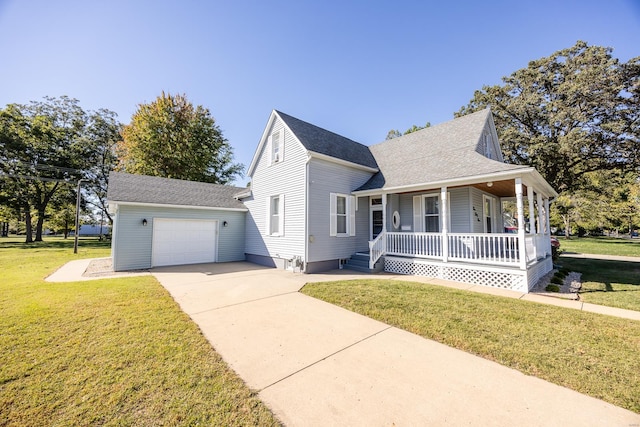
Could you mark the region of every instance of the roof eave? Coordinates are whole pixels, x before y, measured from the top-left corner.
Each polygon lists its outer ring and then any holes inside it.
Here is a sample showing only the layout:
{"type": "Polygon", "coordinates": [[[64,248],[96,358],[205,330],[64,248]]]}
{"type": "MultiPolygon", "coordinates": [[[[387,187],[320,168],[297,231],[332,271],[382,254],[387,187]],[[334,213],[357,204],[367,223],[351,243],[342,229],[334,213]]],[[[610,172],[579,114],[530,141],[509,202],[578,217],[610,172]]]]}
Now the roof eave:
{"type": "Polygon", "coordinates": [[[532,175],[539,191],[543,192],[549,196],[558,197],[555,191],[533,167],[524,167],[516,169],[510,170],[450,179],[437,181],[420,183],[407,185],[357,191],[353,191],[352,194],[359,196],[377,195],[383,193],[390,193],[420,191],[427,188],[457,186],[469,185],[483,182],[513,179],[527,175],[532,175]]]}
{"type": "Polygon", "coordinates": [[[312,151],[308,151],[310,158],[314,158],[327,161],[338,164],[358,169],[373,173],[378,173],[379,169],[351,162],[344,160],[331,156],[312,151]]]}
{"type": "Polygon", "coordinates": [[[106,200],[110,207],[110,209],[113,204],[113,208],[117,210],[118,206],[141,206],[150,207],[173,208],[181,208],[196,209],[209,210],[230,211],[234,211],[245,212],[249,210],[246,208],[234,208],[222,207],[206,206],[186,205],[159,203],[133,202],[128,201],[110,200],[106,200]]]}

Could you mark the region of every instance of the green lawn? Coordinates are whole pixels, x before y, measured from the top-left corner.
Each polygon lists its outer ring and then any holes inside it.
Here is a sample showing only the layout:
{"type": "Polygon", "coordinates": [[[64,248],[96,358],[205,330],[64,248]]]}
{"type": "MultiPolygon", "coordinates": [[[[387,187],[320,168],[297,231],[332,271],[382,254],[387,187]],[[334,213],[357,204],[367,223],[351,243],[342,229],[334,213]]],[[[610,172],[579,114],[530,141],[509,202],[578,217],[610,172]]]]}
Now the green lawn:
{"type": "Polygon", "coordinates": [[[640,322],[552,306],[418,283],[372,279],[308,284],[302,289],[303,293],[417,334],[483,357],[524,372],[640,413],[640,322]]]}
{"type": "Polygon", "coordinates": [[[633,256],[640,257],[640,239],[597,237],[573,237],[569,239],[562,237],[558,237],[561,244],[561,249],[564,251],[589,254],[601,254],[612,255],[633,256]]]}
{"type": "Polygon", "coordinates": [[[579,293],[581,301],[590,303],[640,311],[640,262],[632,262],[577,258],[561,257],[557,263],[571,270],[582,273],[582,287],[579,293]]]}
{"type": "Polygon", "coordinates": [[[151,276],[68,283],[47,283],[42,279],[67,261],[79,258],[109,256],[108,244],[81,239],[79,254],[73,256],[73,240],[52,239],[33,245],[18,243],[23,239],[3,238],[0,242],[0,419],[0,425],[58,425],[62,426],[105,425],[157,426],[162,425],[278,425],[277,420],[258,398],[227,366],[206,340],[197,327],[180,309],[163,287],[151,276]]]}

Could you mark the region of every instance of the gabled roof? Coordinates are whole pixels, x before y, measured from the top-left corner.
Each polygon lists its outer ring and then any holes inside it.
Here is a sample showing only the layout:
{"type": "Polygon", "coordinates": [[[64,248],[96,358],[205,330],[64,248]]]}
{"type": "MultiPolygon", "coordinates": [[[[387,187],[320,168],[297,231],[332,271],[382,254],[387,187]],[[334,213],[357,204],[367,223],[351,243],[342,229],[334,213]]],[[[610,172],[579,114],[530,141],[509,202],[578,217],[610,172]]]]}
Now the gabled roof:
{"type": "Polygon", "coordinates": [[[190,181],[117,172],[110,172],[109,177],[107,198],[110,203],[116,204],[120,202],[127,203],[186,206],[247,210],[243,203],[234,198],[236,194],[247,189],[239,187],[190,181]]]}
{"type": "Polygon", "coordinates": [[[449,180],[531,168],[525,166],[508,164],[489,159],[480,153],[479,145],[487,122],[492,120],[490,110],[486,109],[374,145],[369,147],[375,158],[380,170],[366,183],[355,191],[397,188],[434,182],[444,182],[449,180]]]}
{"type": "Polygon", "coordinates": [[[296,118],[276,110],[276,112],[287,126],[295,135],[302,144],[308,151],[328,156],[367,167],[377,169],[378,166],[374,157],[367,146],[332,132],[296,118]]]}
{"type": "Polygon", "coordinates": [[[326,158],[330,158],[377,171],[378,168],[375,159],[367,146],[289,115],[276,110],[273,110],[248,170],[247,175],[252,175],[268,138],[268,133],[275,119],[280,118],[285,126],[311,155],[316,154],[326,158]]]}

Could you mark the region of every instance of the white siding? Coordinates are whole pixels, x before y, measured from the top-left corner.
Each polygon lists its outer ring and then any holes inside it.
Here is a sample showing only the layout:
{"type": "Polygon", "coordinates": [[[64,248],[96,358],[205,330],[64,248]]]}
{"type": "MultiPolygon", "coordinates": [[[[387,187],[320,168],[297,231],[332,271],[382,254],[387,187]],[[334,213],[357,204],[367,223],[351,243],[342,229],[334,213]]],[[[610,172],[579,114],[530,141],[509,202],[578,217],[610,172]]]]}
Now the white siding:
{"type": "Polygon", "coordinates": [[[477,233],[484,233],[483,214],[483,192],[475,188],[471,188],[472,204],[472,208],[474,209],[472,222],[473,224],[473,230],[470,232],[477,233]],[[477,220],[476,215],[481,220],[477,220]]]}
{"type": "Polygon", "coordinates": [[[470,227],[470,218],[472,215],[469,211],[469,197],[470,189],[465,187],[466,188],[456,188],[450,190],[450,215],[451,221],[450,232],[455,233],[466,233],[471,232],[470,227]]]}
{"type": "MultiPolygon", "coordinates": [[[[246,253],[274,258],[290,259],[296,256],[304,259],[305,225],[304,217],[305,213],[305,195],[306,187],[305,183],[307,152],[287,128],[284,134],[284,153],[283,161],[271,164],[269,160],[271,155],[269,144],[264,144],[251,178],[252,184],[252,197],[243,200],[249,211],[246,217],[246,253]],[[276,195],[284,195],[284,236],[268,236],[266,228],[266,198],[276,195]]],[[[285,127],[280,119],[275,119],[267,134],[271,135],[274,131],[282,132],[285,127]]]]}
{"type": "Polygon", "coordinates": [[[117,231],[113,236],[113,255],[114,271],[151,268],[151,260],[153,225],[153,218],[173,218],[218,220],[220,225],[218,239],[218,262],[224,262],[244,260],[245,220],[245,212],[198,209],[174,208],[138,206],[124,206],[120,205],[118,211],[116,219],[117,231]],[[147,219],[147,226],[142,226],[142,219],[147,219]],[[221,227],[224,220],[228,223],[228,227],[221,227]]]}
{"type": "Polygon", "coordinates": [[[373,173],[326,161],[312,158],[309,165],[309,236],[313,236],[313,243],[309,243],[309,262],[313,262],[344,258],[348,258],[357,251],[368,250],[369,227],[368,206],[368,198],[362,197],[358,199],[358,209],[356,213],[356,236],[330,236],[330,193],[336,193],[349,194],[364,183],[371,177],[373,173]]]}

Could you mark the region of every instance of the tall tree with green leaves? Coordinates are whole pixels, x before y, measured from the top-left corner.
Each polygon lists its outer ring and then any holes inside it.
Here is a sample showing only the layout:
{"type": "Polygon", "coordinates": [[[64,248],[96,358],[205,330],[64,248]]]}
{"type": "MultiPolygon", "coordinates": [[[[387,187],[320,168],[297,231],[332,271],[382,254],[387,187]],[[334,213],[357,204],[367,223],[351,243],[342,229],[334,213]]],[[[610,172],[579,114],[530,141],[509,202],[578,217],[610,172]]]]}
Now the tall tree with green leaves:
{"type": "Polygon", "coordinates": [[[110,223],[114,222],[107,208],[107,192],[109,172],[115,169],[118,164],[116,149],[117,144],[121,141],[121,134],[122,126],[117,119],[117,114],[106,109],[100,109],[89,114],[86,131],[87,142],[91,147],[91,153],[90,163],[83,176],[89,180],[85,186],[88,194],[88,203],[103,213],[110,223]]]}
{"type": "Polygon", "coordinates": [[[0,112],[0,130],[3,155],[0,161],[0,168],[3,174],[5,202],[21,210],[25,218],[27,233],[27,242],[31,241],[31,227],[32,209],[36,215],[35,241],[41,241],[43,225],[46,217],[47,207],[62,184],[66,181],[79,179],[78,171],[84,167],[91,152],[81,138],[87,115],[78,104],[77,100],[66,97],[54,98],[46,97],[44,101],[33,101],[27,105],[11,104],[0,112]]]}
{"type": "Polygon", "coordinates": [[[122,140],[117,147],[119,159],[118,169],[124,172],[221,184],[226,184],[241,176],[244,169],[243,165],[234,163],[232,149],[209,110],[201,106],[195,106],[183,95],[171,95],[163,92],[156,100],[148,104],[140,104],[132,117],[130,124],[125,126],[122,132],[122,140]]]}
{"type": "Polygon", "coordinates": [[[640,166],[640,127],[638,123],[638,98],[640,89],[638,85],[639,57],[624,63],[613,57],[611,48],[595,46],[579,41],[573,47],[561,50],[547,57],[531,61],[527,67],[503,78],[503,84],[484,87],[475,93],[473,99],[455,115],[460,116],[490,107],[494,115],[497,130],[502,143],[505,157],[509,162],[534,166],[560,192],[576,192],[584,183],[585,174],[596,171],[617,169],[622,170],[634,170],[640,166]]]}

